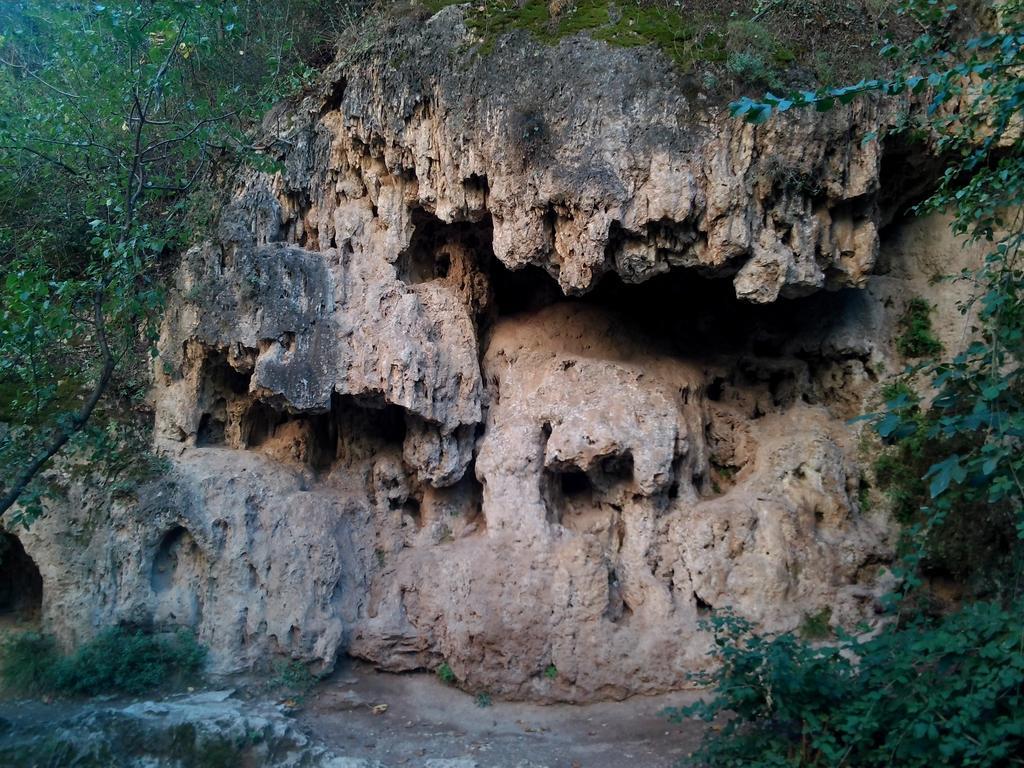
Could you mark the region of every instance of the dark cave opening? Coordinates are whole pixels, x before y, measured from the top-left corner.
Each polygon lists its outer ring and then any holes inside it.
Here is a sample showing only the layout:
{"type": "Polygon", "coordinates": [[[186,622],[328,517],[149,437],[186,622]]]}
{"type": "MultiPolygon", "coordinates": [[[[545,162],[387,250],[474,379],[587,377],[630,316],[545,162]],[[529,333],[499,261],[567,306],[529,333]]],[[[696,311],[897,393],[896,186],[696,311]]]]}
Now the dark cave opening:
{"type": "Polygon", "coordinates": [[[605,457],[600,462],[600,472],[599,477],[607,483],[612,484],[619,482],[631,482],[634,474],[634,463],[632,453],[628,452],[605,457]]]}
{"type": "Polygon", "coordinates": [[[237,370],[229,361],[227,350],[223,349],[209,350],[202,364],[202,384],[200,400],[204,408],[196,433],[196,446],[203,447],[224,445],[227,441],[228,417],[228,402],[248,395],[251,382],[251,370],[247,372],[237,370]]]}
{"type": "Polygon", "coordinates": [[[249,393],[251,378],[251,371],[245,372],[238,370],[229,362],[226,350],[220,349],[211,351],[203,362],[202,378],[204,385],[210,393],[242,395],[249,393]]]}
{"type": "Polygon", "coordinates": [[[545,468],[541,481],[541,494],[547,510],[548,522],[561,524],[571,528],[576,524],[575,518],[602,508],[619,508],[614,499],[615,489],[633,480],[633,456],[628,453],[605,457],[587,471],[573,465],[545,468]]]}
{"type": "Polygon", "coordinates": [[[879,230],[884,239],[888,230],[898,227],[912,215],[911,208],[931,195],[936,189],[944,168],[948,166],[948,158],[936,157],[934,150],[923,141],[914,137],[911,132],[901,133],[897,132],[885,138],[880,162],[878,192],[878,203],[880,214],[879,230]]]}
{"type": "Polygon", "coordinates": [[[592,485],[586,473],[576,468],[570,468],[568,471],[557,473],[559,483],[559,487],[563,496],[568,497],[578,497],[586,494],[592,492],[592,485]]]}
{"type": "Polygon", "coordinates": [[[407,284],[415,284],[448,278],[453,266],[453,258],[465,254],[472,255],[478,265],[486,270],[493,260],[493,228],[489,215],[476,222],[462,221],[447,223],[425,210],[418,208],[411,213],[414,230],[409,245],[399,256],[395,264],[398,277],[407,284]]]}
{"type": "Polygon", "coordinates": [[[627,317],[651,338],[667,342],[673,352],[687,357],[738,354],[754,357],[769,357],[783,354],[786,344],[813,323],[815,327],[832,322],[856,289],[817,293],[804,298],[782,299],[766,306],[737,300],[731,279],[704,277],[692,270],[674,270],[638,284],[626,283],[615,273],[606,273],[592,292],[580,298],[581,302],[600,306],[627,317]]]}
{"type": "Polygon", "coordinates": [[[333,394],[328,410],[317,412],[295,411],[272,399],[258,400],[252,403],[242,418],[241,431],[243,446],[252,450],[267,449],[284,444],[290,445],[293,458],[299,459],[318,472],[329,471],[338,460],[369,455],[381,445],[402,446],[406,432],[405,411],[399,406],[384,402],[382,398],[371,396],[344,396],[333,394]]]}
{"type": "Polygon", "coordinates": [[[43,594],[43,583],[41,574],[36,564],[27,553],[18,537],[6,532],[0,532],[0,615],[10,615],[19,621],[29,621],[38,618],[41,613],[43,594]]]}
{"type": "Polygon", "coordinates": [[[555,279],[543,269],[537,266],[530,265],[517,270],[511,270],[495,258],[489,274],[496,304],[496,315],[502,317],[537,310],[560,301],[569,301],[576,300],[563,295],[555,279]]]}
{"type": "Polygon", "coordinates": [[[640,283],[628,283],[612,272],[605,273],[591,292],[578,296],[567,296],[562,293],[555,279],[540,267],[530,266],[512,271],[495,259],[489,273],[496,306],[495,316],[499,318],[538,310],[556,303],[576,303],[598,307],[617,313],[649,337],[666,345],[668,352],[691,358],[716,355],[744,355],[754,357],[770,357],[784,354],[784,348],[802,329],[826,327],[838,321],[844,309],[861,291],[853,288],[836,291],[822,291],[803,298],[781,299],[767,306],[737,300],[731,278],[706,277],[694,270],[675,269],[640,283]]]}
{"type": "Polygon", "coordinates": [[[215,417],[212,413],[203,413],[201,417],[197,433],[196,446],[203,447],[225,444],[225,437],[226,423],[224,419],[215,417]]]}
{"type": "Polygon", "coordinates": [[[597,307],[620,317],[623,325],[632,326],[665,354],[686,361],[724,364],[724,370],[711,369],[705,395],[710,402],[728,401],[737,387],[765,388],[770,406],[783,409],[798,401],[818,403],[822,398],[811,382],[816,371],[837,361],[835,353],[824,351],[819,343],[805,344],[804,339],[821,340],[863,304],[863,292],[856,288],[820,292],[803,298],[781,299],[765,306],[737,300],[731,279],[705,277],[693,270],[674,270],[638,284],[624,282],[616,273],[606,273],[592,292],[579,296],[564,296],[553,278],[536,266],[511,272],[496,261],[490,272],[496,307],[491,316],[497,321],[506,316],[535,311],[559,302],[597,307]]]}
{"type": "Polygon", "coordinates": [[[714,610],[712,606],[698,595],[695,591],[693,595],[695,602],[697,613],[699,617],[705,617],[710,615],[714,610]]]}

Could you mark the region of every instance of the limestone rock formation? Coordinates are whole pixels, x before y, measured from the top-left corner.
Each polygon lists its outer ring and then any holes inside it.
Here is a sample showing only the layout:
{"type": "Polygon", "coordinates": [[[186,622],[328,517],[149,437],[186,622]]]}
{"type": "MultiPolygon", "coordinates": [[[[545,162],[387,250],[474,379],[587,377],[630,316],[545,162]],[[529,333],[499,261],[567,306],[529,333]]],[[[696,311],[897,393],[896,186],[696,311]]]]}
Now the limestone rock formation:
{"type": "MultiPolygon", "coordinates": [[[[116,765],[122,768],[176,768],[182,765],[257,765],[269,768],[384,768],[379,761],[339,755],[303,734],[281,707],[232,698],[232,690],[203,692],[162,701],[142,701],[124,705],[108,704],[62,717],[46,712],[36,712],[37,722],[27,717],[15,727],[0,718],[0,761],[9,766],[68,765],[116,765]]],[[[432,761],[438,768],[462,768],[457,761],[432,761]]]]}
{"type": "Polygon", "coordinates": [[[345,651],[396,671],[449,665],[463,685],[505,696],[578,701],[673,689],[707,661],[708,636],[698,626],[711,609],[730,607],[768,631],[790,630],[823,611],[845,626],[871,617],[894,537],[883,510],[866,511],[857,429],[845,421],[871,403],[884,376],[901,366],[891,340],[904,286],[925,284],[916,266],[879,280],[880,232],[906,198],[881,144],[859,139],[892,118],[872,102],[751,127],[709,107],[660,54],[571,38],[551,48],[513,33],[483,60],[473,51],[458,7],[425,20],[396,20],[363,52],[346,52],[325,72],[321,91],[266,122],[282,171],[245,173],[213,236],[183,255],[164,322],[154,392],[157,444],[172,462],[167,476],[129,499],[83,498],[20,536],[44,578],[44,622],[70,644],[110,621],[195,628],[217,671],[247,670],[278,653],[327,668],[345,651]]]}

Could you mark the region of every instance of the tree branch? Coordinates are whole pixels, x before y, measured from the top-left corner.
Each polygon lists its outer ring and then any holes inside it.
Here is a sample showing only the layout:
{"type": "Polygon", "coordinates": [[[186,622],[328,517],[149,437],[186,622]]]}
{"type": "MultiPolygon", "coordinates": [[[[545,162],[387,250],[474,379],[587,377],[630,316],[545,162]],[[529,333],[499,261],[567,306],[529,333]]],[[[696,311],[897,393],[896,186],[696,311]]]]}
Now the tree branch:
{"type": "Polygon", "coordinates": [[[110,350],[107,338],[103,313],[105,285],[97,288],[93,298],[95,324],[98,344],[103,362],[103,367],[91,393],[81,408],[72,418],[68,427],[57,427],[46,446],[37,453],[11,484],[10,488],[0,496],[0,519],[10,509],[32,481],[46,465],[88,421],[100,400],[108,388],[116,365],[116,361],[110,350]]]}
{"type": "Polygon", "coordinates": [[[74,176],[82,176],[81,172],[62,161],[26,146],[14,145],[0,145],[0,150],[6,150],[21,151],[29,153],[62,169],[74,176]]]}

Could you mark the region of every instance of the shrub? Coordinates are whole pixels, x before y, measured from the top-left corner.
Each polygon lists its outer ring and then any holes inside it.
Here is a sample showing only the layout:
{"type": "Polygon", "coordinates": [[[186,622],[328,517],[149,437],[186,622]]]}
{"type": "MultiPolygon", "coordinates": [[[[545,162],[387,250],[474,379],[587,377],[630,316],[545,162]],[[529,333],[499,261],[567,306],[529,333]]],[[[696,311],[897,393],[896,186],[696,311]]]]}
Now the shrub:
{"type": "Polygon", "coordinates": [[[136,694],[164,685],[173,684],[198,672],[205,657],[205,649],[197,643],[193,635],[183,629],[170,638],[128,631],[118,626],[107,630],[58,663],[55,672],[56,689],[66,693],[92,695],[113,692],[136,694]]]}
{"type": "Polygon", "coordinates": [[[59,658],[53,639],[45,635],[33,632],[24,632],[8,636],[0,649],[0,677],[4,688],[15,693],[32,694],[47,690],[52,687],[54,669],[59,658]]]}
{"type": "Polygon", "coordinates": [[[754,86],[765,86],[775,88],[780,86],[777,74],[770,68],[761,55],[751,51],[742,51],[729,54],[726,64],[727,71],[743,83],[754,86]]]}
{"type": "Polygon", "coordinates": [[[803,639],[811,641],[818,640],[823,640],[830,637],[832,633],[830,622],[832,615],[832,610],[830,606],[825,606],[819,611],[813,614],[806,615],[800,627],[800,635],[803,639]]]}
{"type": "Polygon", "coordinates": [[[193,635],[183,630],[170,637],[131,632],[119,627],[107,630],[69,656],[60,657],[51,638],[35,633],[21,633],[4,644],[0,672],[6,687],[25,693],[38,693],[46,691],[68,694],[93,695],[104,693],[140,694],[155,688],[180,683],[198,673],[205,657],[205,649],[197,643],[193,635]]]}
{"type": "Polygon", "coordinates": [[[718,697],[686,708],[665,710],[675,722],[693,716],[710,721],[728,710],[736,714],[717,732],[710,732],[696,756],[697,763],[715,766],[899,766],[906,768],[951,765],[998,766],[1024,753],[1024,639],[1020,617],[1024,600],[1005,608],[997,603],[977,602],[937,622],[918,621],[902,627],[893,624],[873,638],[862,642],[846,636],[833,646],[816,648],[788,633],[770,640],[753,634],[751,625],[733,615],[717,615],[712,622],[719,670],[700,677],[701,682],[717,685],[718,697]]]}
{"type": "Polygon", "coordinates": [[[301,696],[307,694],[316,686],[320,678],[309,669],[307,665],[297,660],[288,661],[278,660],[274,666],[275,675],[271,680],[271,685],[277,688],[286,690],[301,696]]]}

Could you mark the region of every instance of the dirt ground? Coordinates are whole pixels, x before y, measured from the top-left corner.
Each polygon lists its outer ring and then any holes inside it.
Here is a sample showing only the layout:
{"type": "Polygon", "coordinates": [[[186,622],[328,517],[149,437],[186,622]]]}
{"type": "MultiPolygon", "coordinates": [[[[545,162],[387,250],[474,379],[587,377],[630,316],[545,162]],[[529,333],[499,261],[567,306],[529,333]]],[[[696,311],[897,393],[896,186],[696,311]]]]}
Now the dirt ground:
{"type": "MultiPolygon", "coordinates": [[[[396,675],[378,672],[366,664],[346,660],[335,673],[299,698],[271,688],[266,679],[215,680],[213,690],[233,699],[238,713],[257,713],[268,708],[292,713],[285,719],[313,745],[321,745],[339,758],[327,764],[341,768],[598,768],[674,768],[688,765],[687,757],[697,746],[706,726],[694,720],[676,726],[659,714],[665,707],[686,705],[698,699],[696,693],[688,692],[585,705],[541,705],[482,700],[443,683],[430,673],[396,675]]],[[[0,696],[0,745],[19,737],[59,730],[94,709],[128,707],[136,700],[110,696],[90,700],[72,699],[22,700],[0,696]]],[[[198,691],[171,695],[168,701],[205,695],[198,691]]]]}
{"type": "Polygon", "coordinates": [[[665,707],[685,705],[698,699],[696,693],[682,693],[587,705],[536,705],[495,701],[482,707],[476,698],[446,685],[430,674],[384,674],[358,662],[348,662],[307,697],[297,719],[303,731],[344,755],[378,760],[386,766],[426,766],[435,759],[452,768],[668,768],[684,764],[699,742],[705,726],[694,720],[675,726],[658,713],[665,707]]]}

